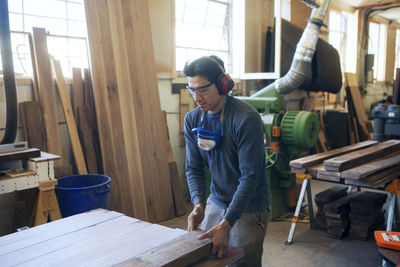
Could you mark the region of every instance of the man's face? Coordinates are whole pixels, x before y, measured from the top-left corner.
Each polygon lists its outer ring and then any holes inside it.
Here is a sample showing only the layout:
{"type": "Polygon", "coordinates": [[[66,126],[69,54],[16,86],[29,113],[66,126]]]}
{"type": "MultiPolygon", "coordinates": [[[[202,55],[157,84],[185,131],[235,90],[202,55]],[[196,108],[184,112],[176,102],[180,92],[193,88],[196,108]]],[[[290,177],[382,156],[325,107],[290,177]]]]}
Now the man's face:
{"type": "Polygon", "coordinates": [[[188,86],[195,90],[188,89],[194,99],[199,108],[204,112],[209,111],[211,113],[215,113],[219,111],[222,107],[223,103],[223,95],[220,95],[217,88],[215,84],[210,82],[206,78],[202,76],[197,75],[192,77],[188,77],[188,86]]]}

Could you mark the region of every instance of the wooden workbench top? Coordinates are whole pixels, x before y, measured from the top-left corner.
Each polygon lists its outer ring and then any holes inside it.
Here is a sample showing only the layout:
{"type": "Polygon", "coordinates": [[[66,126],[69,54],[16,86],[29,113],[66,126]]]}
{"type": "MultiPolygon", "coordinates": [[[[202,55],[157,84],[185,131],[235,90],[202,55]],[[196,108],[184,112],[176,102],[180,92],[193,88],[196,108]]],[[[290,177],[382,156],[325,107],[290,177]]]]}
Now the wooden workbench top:
{"type": "Polygon", "coordinates": [[[117,212],[99,209],[93,211],[76,215],[8,235],[0,238],[0,258],[1,266],[12,266],[16,265],[25,266],[106,266],[116,265],[129,266],[133,264],[142,266],[184,266],[196,261],[210,254],[212,244],[210,240],[197,240],[197,232],[188,232],[142,221],[129,217],[117,212]]]}

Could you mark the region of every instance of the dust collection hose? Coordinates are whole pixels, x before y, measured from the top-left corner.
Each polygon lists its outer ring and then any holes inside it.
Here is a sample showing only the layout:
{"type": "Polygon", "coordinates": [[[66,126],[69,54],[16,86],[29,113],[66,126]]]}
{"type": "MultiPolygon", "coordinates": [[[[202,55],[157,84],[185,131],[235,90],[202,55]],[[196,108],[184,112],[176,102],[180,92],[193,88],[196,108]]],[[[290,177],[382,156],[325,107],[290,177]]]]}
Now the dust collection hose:
{"type": "Polygon", "coordinates": [[[17,106],[17,98],[16,85],[14,73],[13,60],[10,36],[9,16],[8,11],[8,0],[0,0],[0,49],[2,61],[3,71],[3,75],[5,92],[6,114],[6,124],[5,133],[3,138],[1,144],[13,143],[15,141],[17,130],[18,113],[17,106]]]}
{"type": "Polygon", "coordinates": [[[288,94],[293,91],[299,88],[306,78],[311,76],[311,64],[316,47],[321,26],[323,25],[323,20],[327,10],[330,0],[302,1],[313,8],[310,18],[306,27],[296,48],[295,54],[290,68],[287,74],[251,96],[252,97],[260,97],[267,92],[275,90],[277,92],[282,95],[288,94]]]}

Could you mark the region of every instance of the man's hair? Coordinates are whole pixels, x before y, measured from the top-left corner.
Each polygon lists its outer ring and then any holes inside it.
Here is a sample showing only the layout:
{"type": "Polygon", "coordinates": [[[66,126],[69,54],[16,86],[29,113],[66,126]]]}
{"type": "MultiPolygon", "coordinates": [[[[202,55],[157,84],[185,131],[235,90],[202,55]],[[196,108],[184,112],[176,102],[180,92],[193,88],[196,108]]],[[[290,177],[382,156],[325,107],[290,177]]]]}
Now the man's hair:
{"type": "Polygon", "coordinates": [[[220,75],[225,72],[224,63],[219,57],[214,55],[210,56],[204,56],[193,61],[189,63],[189,62],[186,63],[183,70],[183,74],[186,76],[192,77],[197,75],[205,77],[209,81],[215,83],[220,75]]]}

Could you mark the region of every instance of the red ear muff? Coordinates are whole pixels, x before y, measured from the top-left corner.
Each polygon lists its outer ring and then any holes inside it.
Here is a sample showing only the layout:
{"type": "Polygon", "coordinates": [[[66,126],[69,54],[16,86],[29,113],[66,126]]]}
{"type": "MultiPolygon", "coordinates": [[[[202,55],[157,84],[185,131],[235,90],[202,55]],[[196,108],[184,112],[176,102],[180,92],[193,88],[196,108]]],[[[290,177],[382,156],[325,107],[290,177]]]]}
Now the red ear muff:
{"type": "Polygon", "coordinates": [[[223,94],[227,94],[229,91],[229,78],[225,75],[224,75],[221,80],[221,86],[223,94]]]}

